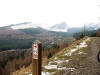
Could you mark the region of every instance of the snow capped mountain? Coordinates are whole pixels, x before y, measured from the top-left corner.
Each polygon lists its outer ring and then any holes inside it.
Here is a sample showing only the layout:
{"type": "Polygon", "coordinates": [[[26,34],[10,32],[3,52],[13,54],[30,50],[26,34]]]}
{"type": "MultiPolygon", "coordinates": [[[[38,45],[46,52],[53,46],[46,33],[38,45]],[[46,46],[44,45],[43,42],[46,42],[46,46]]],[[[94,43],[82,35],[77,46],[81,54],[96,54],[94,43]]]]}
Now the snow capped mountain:
{"type": "Polygon", "coordinates": [[[91,24],[87,24],[86,27],[87,30],[96,30],[100,28],[100,23],[89,23],[91,24]]]}
{"type": "Polygon", "coordinates": [[[50,27],[44,27],[40,24],[34,24],[31,22],[23,22],[25,23],[12,24],[8,26],[1,27],[1,29],[22,29],[35,28],[41,28],[49,31],[62,32],[67,32],[68,28],[67,24],[64,22],[63,22],[59,24],[54,25],[50,27]],[[40,25],[41,25],[41,26],[40,27],[40,25]]]}
{"type": "Polygon", "coordinates": [[[23,22],[25,23],[14,24],[10,26],[10,28],[15,29],[20,29],[33,28],[37,28],[39,27],[35,24],[30,23],[32,22],[23,22]]]}
{"type": "Polygon", "coordinates": [[[54,26],[47,28],[47,30],[59,32],[67,32],[68,28],[67,24],[64,22],[62,22],[62,23],[54,25],[54,26]]]}
{"type": "MultiPolygon", "coordinates": [[[[56,24],[50,27],[44,27],[43,28],[44,24],[34,24],[31,22],[23,22],[25,23],[12,24],[8,26],[0,27],[0,29],[22,29],[35,28],[39,28],[50,31],[61,32],[68,32],[73,33],[78,32],[82,32],[83,28],[84,30],[84,26],[82,27],[74,27],[70,28],[65,22],[62,22],[58,24],[56,24]]],[[[85,25],[85,29],[89,31],[94,30],[96,30],[100,28],[100,23],[90,23],[85,25]]]]}

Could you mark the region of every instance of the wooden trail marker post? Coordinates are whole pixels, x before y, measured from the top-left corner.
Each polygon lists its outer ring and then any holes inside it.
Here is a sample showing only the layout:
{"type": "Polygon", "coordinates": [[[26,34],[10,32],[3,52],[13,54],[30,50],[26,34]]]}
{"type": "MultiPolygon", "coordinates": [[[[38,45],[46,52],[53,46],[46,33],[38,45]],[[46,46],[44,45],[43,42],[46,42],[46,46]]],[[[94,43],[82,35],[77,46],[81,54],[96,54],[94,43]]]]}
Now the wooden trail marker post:
{"type": "Polygon", "coordinates": [[[39,42],[39,40],[37,40],[33,43],[32,44],[32,75],[41,75],[41,62],[42,54],[41,56],[42,50],[42,44],[43,43],[39,42]]]}

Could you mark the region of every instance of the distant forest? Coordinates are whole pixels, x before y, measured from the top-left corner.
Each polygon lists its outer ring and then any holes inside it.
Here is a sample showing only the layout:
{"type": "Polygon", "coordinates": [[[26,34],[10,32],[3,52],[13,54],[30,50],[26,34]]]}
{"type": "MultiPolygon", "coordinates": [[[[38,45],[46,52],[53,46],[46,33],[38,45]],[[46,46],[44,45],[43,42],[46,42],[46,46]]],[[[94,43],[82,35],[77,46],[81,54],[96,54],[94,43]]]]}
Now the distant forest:
{"type": "Polygon", "coordinates": [[[6,40],[0,40],[0,51],[8,50],[13,49],[27,49],[32,47],[32,42],[36,39],[8,39],[6,40]]]}
{"type": "Polygon", "coordinates": [[[82,32],[74,33],[73,37],[77,39],[77,40],[84,37],[84,36],[95,37],[100,37],[100,29],[97,30],[87,31],[82,32]]]}

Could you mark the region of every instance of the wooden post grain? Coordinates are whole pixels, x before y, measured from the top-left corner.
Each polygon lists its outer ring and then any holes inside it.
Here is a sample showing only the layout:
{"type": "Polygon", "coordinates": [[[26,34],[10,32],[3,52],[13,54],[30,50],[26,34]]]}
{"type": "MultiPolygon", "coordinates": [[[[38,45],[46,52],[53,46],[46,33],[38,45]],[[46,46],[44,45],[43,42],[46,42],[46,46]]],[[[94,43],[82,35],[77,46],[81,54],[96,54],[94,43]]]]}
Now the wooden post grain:
{"type": "Polygon", "coordinates": [[[41,56],[42,50],[42,44],[43,43],[39,42],[39,40],[37,40],[33,43],[32,44],[32,75],[41,75],[41,62],[42,54],[41,56]]]}

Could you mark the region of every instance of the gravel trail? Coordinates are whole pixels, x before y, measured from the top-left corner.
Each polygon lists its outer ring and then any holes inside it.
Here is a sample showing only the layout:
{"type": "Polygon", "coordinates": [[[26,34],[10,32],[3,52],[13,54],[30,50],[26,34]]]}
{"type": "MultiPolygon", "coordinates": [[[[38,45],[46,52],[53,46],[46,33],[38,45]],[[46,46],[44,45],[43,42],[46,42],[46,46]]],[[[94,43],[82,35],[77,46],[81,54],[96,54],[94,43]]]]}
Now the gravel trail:
{"type": "MultiPolygon", "coordinates": [[[[70,72],[72,71],[64,73],[63,75],[100,75],[100,64],[97,59],[97,55],[100,49],[100,38],[99,37],[95,37],[91,39],[93,40],[92,41],[89,47],[89,51],[88,56],[87,56],[82,60],[80,62],[76,62],[78,63],[76,64],[77,63],[73,64],[76,69],[74,72],[70,72]]],[[[73,63],[74,63],[74,62],[73,61],[73,63]]]]}

